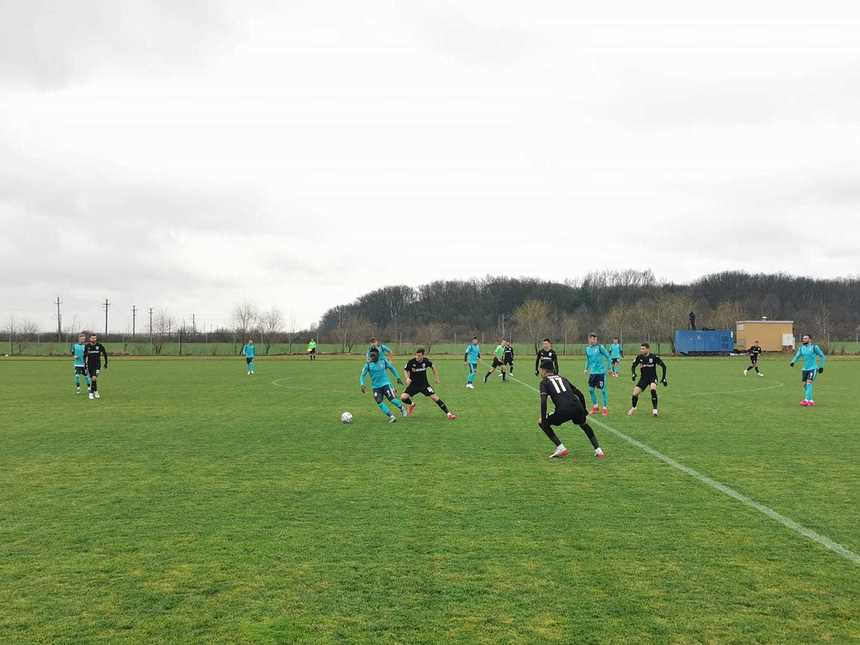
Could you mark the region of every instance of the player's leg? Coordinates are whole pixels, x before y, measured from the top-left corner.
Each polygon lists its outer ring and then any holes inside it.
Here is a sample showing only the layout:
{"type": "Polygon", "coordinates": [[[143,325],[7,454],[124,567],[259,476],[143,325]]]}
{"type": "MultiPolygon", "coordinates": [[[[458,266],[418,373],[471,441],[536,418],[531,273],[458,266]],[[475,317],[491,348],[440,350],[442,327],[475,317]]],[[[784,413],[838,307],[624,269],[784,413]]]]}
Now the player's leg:
{"type": "Polygon", "coordinates": [[[412,398],[414,393],[410,387],[406,387],[408,388],[401,394],[400,399],[404,406],[405,405],[407,416],[411,416],[414,412],[415,404],[412,398]]]}
{"type": "Polygon", "coordinates": [[[641,393],[641,389],[638,385],[633,388],[631,401],[632,401],[631,409],[628,412],[628,416],[632,416],[635,412],[637,408],[639,396],[641,393]]]}
{"type": "Polygon", "coordinates": [[[407,416],[407,413],[401,402],[395,395],[393,388],[391,386],[387,386],[384,391],[385,396],[400,412],[402,416],[407,416]]]}
{"type": "Polygon", "coordinates": [[[476,377],[477,371],[477,364],[473,363],[469,363],[469,374],[467,380],[466,386],[470,388],[474,388],[474,381],[476,377]]]}
{"type": "Polygon", "coordinates": [[[431,399],[450,420],[456,419],[456,415],[451,412],[445,403],[432,389],[433,388],[428,388],[429,392],[430,392],[429,396],[431,399]]]}
{"type": "Polygon", "coordinates": [[[390,419],[397,419],[385,403],[385,396],[382,389],[374,388],[373,393],[374,400],[376,404],[382,413],[386,415],[390,419]]]}
{"type": "Polygon", "coordinates": [[[484,378],[484,383],[487,383],[489,376],[492,375],[495,371],[496,367],[494,362],[490,369],[487,373],[484,378]]]}
{"type": "Polygon", "coordinates": [[[658,401],[657,386],[656,382],[650,384],[650,388],[652,407],[652,416],[658,416],[658,401]]]}
{"type": "Polygon", "coordinates": [[[555,446],[555,450],[550,456],[551,459],[564,457],[568,455],[568,451],[560,439],[554,431],[552,426],[558,424],[562,421],[558,418],[558,411],[550,415],[543,423],[539,418],[538,426],[555,446]]]}
{"type": "Polygon", "coordinates": [[[81,370],[76,366],[74,369],[74,377],[75,387],[76,393],[80,393],[80,382],[81,370]]]}
{"type": "Polygon", "coordinates": [[[595,380],[591,374],[588,380],[588,389],[592,405],[592,413],[596,413],[598,410],[598,404],[595,389],[596,384],[595,380]]]}
{"type": "Polygon", "coordinates": [[[805,398],[809,405],[815,405],[814,398],[814,382],[816,374],[816,370],[811,370],[808,374],[805,386],[805,398]]]}

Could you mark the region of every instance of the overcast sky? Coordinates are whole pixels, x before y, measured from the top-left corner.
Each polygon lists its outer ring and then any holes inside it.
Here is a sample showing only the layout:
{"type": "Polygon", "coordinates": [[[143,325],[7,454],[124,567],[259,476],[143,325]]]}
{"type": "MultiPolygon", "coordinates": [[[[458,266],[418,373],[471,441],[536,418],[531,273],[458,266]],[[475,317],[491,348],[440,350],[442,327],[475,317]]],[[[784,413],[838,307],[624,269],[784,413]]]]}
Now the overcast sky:
{"type": "Polygon", "coordinates": [[[229,322],[232,306],[244,299],[293,314],[299,327],[317,321],[324,310],[380,286],[503,274],[562,279],[606,268],[651,268],[660,277],[681,282],[717,270],[781,271],[821,277],[860,274],[860,7],[856,2],[631,2],[607,3],[472,1],[442,2],[191,0],[0,0],[0,326],[12,315],[55,329],[53,299],[62,297],[65,319],[83,327],[101,325],[100,300],[111,299],[113,331],[128,329],[132,303],[215,325],[229,322]]]}

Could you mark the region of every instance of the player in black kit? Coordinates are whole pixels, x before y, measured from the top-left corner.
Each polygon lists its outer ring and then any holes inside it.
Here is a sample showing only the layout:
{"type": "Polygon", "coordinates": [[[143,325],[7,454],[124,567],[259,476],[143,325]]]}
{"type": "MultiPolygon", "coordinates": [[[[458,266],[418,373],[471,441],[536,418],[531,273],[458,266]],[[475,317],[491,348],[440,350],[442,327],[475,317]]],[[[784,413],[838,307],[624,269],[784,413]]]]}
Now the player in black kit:
{"type": "Polygon", "coordinates": [[[548,360],[552,362],[554,372],[558,375],[559,370],[557,353],[555,351],[549,338],[545,338],[543,341],[542,349],[537,352],[535,363],[535,375],[538,376],[540,367],[544,361],[548,360]]]}
{"type": "Polygon", "coordinates": [[[653,416],[658,416],[657,373],[657,366],[662,367],[662,375],[660,381],[664,386],[668,386],[667,375],[667,367],[661,359],[650,351],[650,344],[642,343],[640,347],[640,351],[632,365],[632,381],[637,382],[636,367],[640,365],[640,375],[637,385],[633,388],[632,397],[632,406],[627,415],[631,416],[636,412],[639,394],[646,389],[650,389],[651,395],[653,416]]]}
{"type": "Polygon", "coordinates": [[[435,382],[438,386],[440,381],[438,371],[431,361],[426,357],[424,348],[417,348],[415,357],[409,360],[404,369],[406,378],[406,387],[400,398],[406,405],[407,416],[412,416],[416,406],[411,397],[419,393],[431,398],[446,415],[449,420],[453,420],[457,418],[447,407],[429,384],[427,376],[427,370],[432,370],[435,377],[435,382]]]}
{"type": "Polygon", "coordinates": [[[750,366],[744,370],[744,375],[746,376],[750,370],[754,370],[758,376],[764,376],[762,372],[759,369],[757,364],[759,356],[763,351],[762,347],[759,345],[759,341],[755,339],[754,343],[747,351],[750,357],[750,366]]]}
{"type": "Polygon", "coordinates": [[[593,431],[587,422],[587,415],[584,394],[563,377],[556,374],[552,360],[546,359],[540,364],[539,373],[542,378],[539,388],[541,400],[541,415],[538,421],[538,426],[556,446],[555,451],[550,455],[551,459],[566,457],[570,453],[553,430],[552,426],[559,426],[566,422],[570,421],[581,428],[588,438],[595,450],[595,456],[601,460],[605,456],[593,431]],[[552,399],[555,409],[551,415],[547,416],[547,398],[552,399]]]}
{"type": "Polygon", "coordinates": [[[508,372],[513,376],[514,364],[514,352],[511,339],[504,342],[504,365],[508,367],[508,372]]]}
{"type": "Polygon", "coordinates": [[[102,368],[101,357],[104,356],[104,369],[108,368],[108,355],[103,345],[97,341],[97,334],[91,334],[89,342],[85,345],[84,352],[87,374],[89,375],[91,382],[89,389],[89,399],[99,399],[100,395],[98,391],[98,377],[102,368]]]}

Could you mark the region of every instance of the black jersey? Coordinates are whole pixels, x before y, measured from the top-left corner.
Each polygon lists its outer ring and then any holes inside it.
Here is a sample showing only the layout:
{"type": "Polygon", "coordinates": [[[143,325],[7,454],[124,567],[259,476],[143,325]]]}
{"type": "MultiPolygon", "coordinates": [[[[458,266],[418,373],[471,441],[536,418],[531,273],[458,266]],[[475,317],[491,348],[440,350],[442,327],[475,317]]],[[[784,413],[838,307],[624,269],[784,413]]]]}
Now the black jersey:
{"type": "Polygon", "coordinates": [[[95,342],[97,343],[87,343],[85,346],[84,351],[87,367],[98,369],[101,367],[101,357],[104,356],[104,366],[107,367],[108,363],[108,356],[104,347],[101,343],[95,342]]]}
{"type": "Polygon", "coordinates": [[[537,352],[535,364],[535,371],[537,372],[541,365],[545,361],[551,361],[553,365],[553,369],[557,374],[559,370],[557,354],[554,349],[546,350],[542,349],[537,352]]]}
{"type": "Polygon", "coordinates": [[[505,346],[504,351],[504,360],[507,362],[512,362],[514,358],[514,349],[510,346],[505,346]]]}
{"type": "Polygon", "coordinates": [[[584,394],[579,390],[565,377],[554,374],[541,379],[539,389],[541,400],[541,420],[546,419],[547,406],[546,401],[548,397],[553,401],[556,411],[573,412],[585,408],[585,401],[584,394]]]}
{"type": "Polygon", "coordinates": [[[649,353],[645,355],[639,354],[636,358],[632,365],[632,373],[635,377],[637,364],[640,368],[640,380],[647,380],[652,383],[657,380],[657,366],[659,365],[662,370],[662,379],[666,380],[667,367],[663,361],[656,354],[649,353]]]}
{"type": "Polygon", "coordinates": [[[427,375],[427,371],[432,368],[433,364],[429,359],[425,358],[419,361],[414,358],[409,360],[404,369],[415,387],[426,387],[429,385],[427,375]]]}
{"type": "Polygon", "coordinates": [[[762,347],[757,345],[753,345],[747,350],[752,359],[756,360],[763,351],[762,347]]]}

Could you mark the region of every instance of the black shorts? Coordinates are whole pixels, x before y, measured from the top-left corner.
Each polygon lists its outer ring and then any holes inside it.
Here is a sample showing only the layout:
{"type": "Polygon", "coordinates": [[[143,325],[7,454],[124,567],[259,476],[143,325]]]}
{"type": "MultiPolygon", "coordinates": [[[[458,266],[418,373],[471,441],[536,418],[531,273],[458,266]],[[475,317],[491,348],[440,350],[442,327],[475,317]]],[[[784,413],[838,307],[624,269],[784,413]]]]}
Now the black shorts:
{"type": "Polygon", "coordinates": [[[557,409],[547,417],[547,422],[552,426],[559,426],[568,421],[580,426],[586,423],[587,415],[584,409],[580,407],[572,407],[574,408],[557,409]]]}
{"type": "Polygon", "coordinates": [[[86,373],[92,376],[98,376],[100,371],[101,366],[99,362],[98,364],[88,364],[86,368],[86,373]]]}
{"type": "Polygon", "coordinates": [[[803,383],[813,382],[815,380],[817,373],[817,369],[810,370],[803,370],[801,379],[803,383]]]}
{"type": "Polygon", "coordinates": [[[756,354],[751,354],[750,357],[750,361],[753,365],[757,364],[758,359],[758,355],[756,354]]]}
{"type": "Polygon", "coordinates": [[[611,365],[614,366],[618,365],[621,361],[621,359],[619,358],[611,358],[611,365]]]}
{"type": "Polygon", "coordinates": [[[652,384],[656,384],[658,382],[656,377],[644,377],[639,380],[636,387],[643,391],[649,389],[652,384]]]}
{"type": "Polygon", "coordinates": [[[605,374],[593,374],[589,376],[588,382],[588,386],[592,388],[596,388],[603,389],[605,385],[605,374]]]}
{"type": "Polygon", "coordinates": [[[504,359],[504,364],[507,365],[513,366],[513,358],[511,357],[507,357],[507,355],[504,359]]]}
{"type": "Polygon", "coordinates": [[[498,367],[503,367],[504,363],[494,356],[493,359],[492,364],[492,368],[494,369],[498,367]]]}
{"type": "Polygon", "coordinates": [[[314,348],[307,351],[309,352],[307,353],[311,354],[315,354],[317,350],[314,348]]]}
{"type": "Polygon", "coordinates": [[[246,360],[246,364],[250,365],[254,360],[254,357],[246,357],[245,360],[246,360]]]}
{"type": "Polygon", "coordinates": [[[373,388],[373,394],[375,402],[378,404],[382,403],[386,398],[392,401],[395,397],[394,389],[391,385],[387,385],[379,388],[373,388]]]}
{"type": "Polygon", "coordinates": [[[404,392],[404,393],[411,397],[420,394],[429,397],[435,394],[435,392],[432,387],[428,384],[416,384],[417,383],[413,382],[408,385],[404,392]]]}
{"type": "Polygon", "coordinates": [[[87,375],[86,367],[82,366],[74,366],[75,374],[76,375],[87,375]]]}

